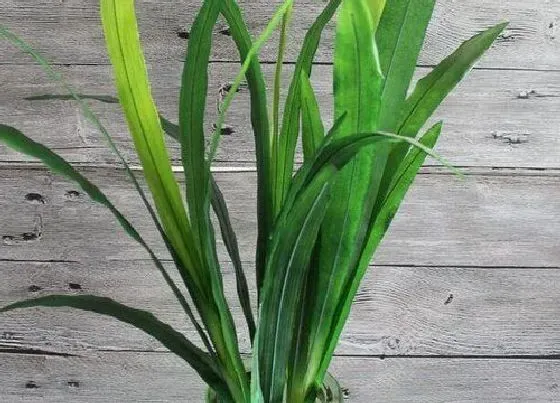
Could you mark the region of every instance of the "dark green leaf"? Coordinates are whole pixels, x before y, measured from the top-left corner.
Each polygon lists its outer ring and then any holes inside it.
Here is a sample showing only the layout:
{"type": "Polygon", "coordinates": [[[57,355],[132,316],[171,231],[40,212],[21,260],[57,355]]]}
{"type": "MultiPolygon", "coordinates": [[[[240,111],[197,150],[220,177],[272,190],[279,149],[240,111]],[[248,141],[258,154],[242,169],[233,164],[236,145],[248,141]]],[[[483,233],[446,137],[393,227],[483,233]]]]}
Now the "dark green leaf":
{"type": "Polygon", "coordinates": [[[398,133],[403,135],[412,136],[416,135],[443,100],[472,67],[477,60],[487,51],[498,36],[506,27],[508,23],[501,23],[473,37],[464,43],[452,54],[446,58],[439,64],[425,77],[418,82],[412,94],[407,100],[402,113],[398,133]]]}
{"type": "MultiPolygon", "coordinates": [[[[304,327],[312,330],[307,334],[302,334],[297,347],[302,355],[294,360],[296,367],[292,371],[292,386],[296,392],[305,395],[315,387],[334,312],[343,292],[344,283],[351,277],[357,253],[356,249],[367,235],[368,221],[376,199],[382,174],[387,160],[389,144],[386,140],[363,148],[341,171],[333,185],[333,196],[322,226],[317,249],[320,253],[311,269],[315,289],[322,291],[310,294],[312,288],[306,289],[306,307],[304,327]]],[[[366,0],[343,1],[337,17],[334,64],[334,93],[335,115],[337,119],[346,113],[346,117],[336,132],[336,137],[342,139],[357,133],[371,133],[377,131],[383,78],[380,69],[374,36],[377,28],[376,17],[381,14],[376,7],[374,16],[370,11],[370,6],[382,7],[382,2],[370,2],[366,0]]]]}
{"type": "MultiPolygon", "coordinates": [[[[333,17],[342,0],[331,0],[307,32],[297,60],[285,103],[280,137],[274,139],[273,195],[274,211],[274,218],[278,214],[289,187],[294,167],[294,155],[298,137],[301,106],[300,87],[302,74],[310,76],[314,57],[318,47],[324,27],[333,17]]],[[[257,272],[258,277],[264,278],[264,273],[257,272]]],[[[259,290],[261,284],[259,281],[259,290]]]]}
{"type": "Polygon", "coordinates": [[[108,298],[89,295],[52,295],[19,302],[12,304],[0,309],[0,313],[7,312],[15,309],[37,307],[70,307],[109,316],[138,328],[156,339],[172,352],[190,364],[193,369],[215,390],[227,397],[227,388],[218,370],[212,361],[211,356],[205,353],[166,323],[162,322],[149,312],[129,307],[108,298]]]}
{"type": "MultiPolygon", "coordinates": [[[[360,253],[353,275],[345,284],[341,298],[333,315],[333,324],[329,332],[328,340],[316,380],[322,380],[329,366],[332,355],[337,344],[344,325],[350,312],[351,306],[359,285],[368,267],[374,252],[380,243],[406,194],[410,186],[413,182],[427,155],[426,150],[417,147],[410,150],[396,176],[390,191],[385,199],[379,214],[373,216],[369,224],[368,236],[364,241],[363,247],[359,249],[360,253]]],[[[442,123],[438,123],[427,132],[420,140],[420,144],[431,149],[435,145],[441,132],[442,123]]]]}
{"type": "Polygon", "coordinates": [[[323,140],[325,135],[324,127],[323,125],[319,108],[311,83],[307,74],[302,73],[301,78],[301,93],[302,115],[302,140],[304,156],[305,159],[312,159],[323,140]]]}
{"type": "Polygon", "coordinates": [[[0,141],[15,150],[38,159],[46,165],[53,172],[59,174],[68,179],[78,184],[83,191],[94,201],[103,205],[111,211],[127,234],[141,245],[149,254],[151,258],[178,300],[191,320],[209,351],[213,350],[204,332],[192,313],[191,309],[181,292],[175,284],[160,261],[152,250],[132,225],[97,186],[92,183],[61,157],[46,147],[25,136],[18,130],[14,128],[0,124],[0,141]]]}
{"type": "MultiPolygon", "coordinates": [[[[257,58],[252,58],[246,76],[250,94],[251,112],[251,121],[255,138],[255,144],[257,167],[257,204],[258,226],[256,258],[257,284],[260,291],[265,263],[267,242],[272,229],[274,219],[273,208],[271,153],[272,140],[270,133],[267,96],[266,95],[266,86],[259,62],[257,58]]],[[[237,47],[242,63],[246,60],[252,45],[251,37],[236,0],[222,0],[222,13],[229,26],[231,35],[237,47]]]]}
{"type": "MultiPolygon", "coordinates": [[[[155,212],[147,198],[136,177],[122,154],[118,149],[111,136],[90,108],[85,100],[81,98],[77,91],[57,72],[50,66],[46,60],[29,45],[11,32],[0,26],[0,35],[29,55],[36,61],[52,80],[59,83],[71,96],[80,106],[83,114],[94,126],[98,128],[107,141],[110,148],[118,157],[124,167],[136,190],[140,196],[153,221],[161,235],[177,266],[186,285],[194,283],[183,263],[179,258],[174,248],[171,244],[161,225],[155,212]]],[[[157,267],[163,274],[167,282],[173,290],[201,337],[210,352],[212,349],[204,332],[192,314],[190,308],[182,296],[179,290],[172,284],[163,267],[146,243],[141,244],[149,253],[157,267]]],[[[46,95],[43,99],[50,99],[58,96],[46,95]]],[[[112,102],[105,97],[104,102],[112,102]]],[[[197,300],[196,295],[193,295],[193,300],[197,300]]]]}
{"type": "Polygon", "coordinates": [[[236,273],[237,292],[247,323],[251,341],[254,340],[256,329],[255,323],[252,312],[248,287],[239,252],[238,242],[234,231],[232,227],[226,203],[217,183],[212,177],[211,183],[212,187],[212,196],[211,200],[213,209],[219,222],[223,240],[230,257],[236,273]]]}
{"type": "Polygon", "coordinates": [[[388,0],[381,18],[376,35],[380,59],[380,63],[385,79],[382,86],[382,95],[380,115],[380,128],[392,132],[396,129],[399,117],[399,113],[406,98],[408,89],[415,69],[419,53],[423,44],[425,33],[433,11],[435,0],[388,0]]]}
{"type": "Polygon", "coordinates": [[[210,314],[218,325],[211,328],[210,334],[229,380],[228,385],[235,401],[246,401],[250,394],[249,381],[239,351],[236,329],[223,289],[222,278],[216,250],[216,243],[210,216],[210,169],[211,159],[207,162],[205,158],[205,146],[204,125],[205,109],[208,86],[208,73],[213,31],[222,5],[221,1],[205,0],[192,25],[182,77],[179,111],[179,128],[182,150],[182,160],[186,182],[186,197],[195,240],[201,253],[202,262],[213,308],[206,310],[205,320],[210,314]]]}

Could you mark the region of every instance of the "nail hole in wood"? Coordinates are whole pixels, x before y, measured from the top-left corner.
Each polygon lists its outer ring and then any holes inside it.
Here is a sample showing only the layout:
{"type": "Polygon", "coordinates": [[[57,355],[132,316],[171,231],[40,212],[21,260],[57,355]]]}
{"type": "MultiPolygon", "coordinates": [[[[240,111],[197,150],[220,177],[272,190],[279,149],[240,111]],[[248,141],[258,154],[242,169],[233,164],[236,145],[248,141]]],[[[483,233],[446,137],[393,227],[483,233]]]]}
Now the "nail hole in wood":
{"type": "Polygon", "coordinates": [[[79,381],[77,381],[71,380],[67,382],[68,387],[71,388],[79,388],[80,386],[80,385],[79,381]]]}
{"type": "Polygon", "coordinates": [[[30,389],[36,389],[40,387],[33,381],[29,381],[25,383],[25,388],[30,389]]]}
{"type": "Polygon", "coordinates": [[[65,194],[66,199],[71,201],[75,201],[79,199],[81,195],[80,192],[73,190],[69,190],[71,191],[67,191],[65,194]]]}
{"type": "Polygon", "coordinates": [[[225,28],[218,31],[221,34],[227,36],[231,36],[231,33],[229,27],[227,28],[225,28]]]}
{"type": "Polygon", "coordinates": [[[190,32],[186,30],[182,29],[176,31],[177,38],[178,37],[182,39],[187,40],[190,38],[190,32]]]}
{"type": "Polygon", "coordinates": [[[34,293],[42,290],[42,288],[36,285],[31,285],[28,287],[28,291],[32,293],[34,293]]]}
{"type": "Polygon", "coordinates": [[[76,283],[69,283],[68,285],[69,289],[74,290],[82,290],[82,286],[80,284],[76,283]]]}
{"type": "Polygon", "coordinates": [[[45,202],[44,198],[41,194],[37,193],[29,193],[25,195],[25,200],[28,202],[32,204],[44,204],[45,202]]]}
{"type": "Polygon", "coordinates": [[[35,233],[29,232],[27,232],[22,234],[22,240],[25,241],[33,241],[38,239],[38,235],[35,233]]]}
{"type": "Polygon", "coordinates": [[[342,393],[343,399],[349,399],[350,397],[350,392],[348,388],[342,388],[342,393]]]}

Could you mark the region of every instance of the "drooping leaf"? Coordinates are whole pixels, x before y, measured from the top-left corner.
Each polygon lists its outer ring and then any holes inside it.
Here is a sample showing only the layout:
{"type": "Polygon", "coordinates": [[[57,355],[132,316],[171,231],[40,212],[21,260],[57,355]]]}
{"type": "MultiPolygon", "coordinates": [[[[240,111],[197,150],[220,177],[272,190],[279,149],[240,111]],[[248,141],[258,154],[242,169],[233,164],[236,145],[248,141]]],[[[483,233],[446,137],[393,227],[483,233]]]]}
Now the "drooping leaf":
{"type": "MultiPolygon", "coordinates": [[[[158,231],[161,235],[180,272],[185,284],[192,284],[193,282],[187,271],[184,267],[184,263],[180,260],[174,247],[170,242],[162,227],[156,214],[139,183],[134,173],[131,169],[124,157],[117,147],[111,136],[85,101],[75,89],[57,72],[53,69],[45,59],[28,44],[4,27],[0,26],[0,36],[6,39],[21,50],[29,55],[36,61],[52,80],[60,84],[79,105],[85,117],[96,127],[97,127],[106,140],[110,148],[118,157],[124,167],[126,173],[131,180],[137,192],[141,198],[155,225],[158,231]]],[[[202,328],[198,323],[191,310],[178,289],[171,284],[162,264],[156,257],[148,246],[144,242],[142,245],[149,253],[157,267],[164,276],[166,281],[170,286],[181,303],[190,320],[191,320],[209,351],[212,351],[210,344],[202,328]]],[[[105,102],[113,102],[112,97],[102,97],[96,99],[105,102]]],[[[59,96],[46,95],[41,98],[48,99],[62,97],[65,95],[59,96]]]]}
{"type": "MultiPolygon", "coordinates": [[[[244,312],[247,322],[251,339],[254,340],[255,328],[255,321],[252,313],[247,282],[242,266],[237,239],[230,220],[226,202],[220,189],[214,178],[211,176],[211,186],[212,190],[211,199],[211,204],[219,222],[224,243],[232,261],[236,274],[237,289],[240,302],[244,312]]],[[[162,127],[165,133],[175,140],[181,143],[181,138],[179,134],[179,127],[160,114],[160,119],[162,127]]],[[[28,97],[27,100],[75,100],[72,95],[43,94],[38,96],[28,97]]],[[[77,94],[82,99],[90,99],[106,103],[118,103],[118,99],[113,96],[77,94]]]]}
{"type": "Polygon", "coordinates": [[[201,326],[195,318],[189,305],[185,298],[153,251],[133,226],[96,185],[92,183],[61,157],[46,147],[33,141],[15,128],[0,124],[0,142],[5,144],[15,150],[38,159],[46,165],[51,171],[64,177],[76,183],[92,200],[101,204],[108,208],[128,235],[137,242],[145,249],[171,289],[200,335],[202,340],[209,351],[213,350],[201,326]]]}
{"type": "Polygon", "coordinates": [[[304,156],[305,159],[312,159],[323,140],[325,135],[325,132],[317,100],[309,78],[306,73],[302,73],[301,78],[301,93],[302,115],[302,141],[304,156]]]}
{"type": "Polygon", "coordinates": [[[149,312],[129,307],[109,298],[90,295],[50,295],[11,304],[0,309],[1,314],[15,309],[37,307],[69,307],[112,317],[118,320],[131,325],[143,331],[156,339],[172,352],[184,360],[215,390],[224,396],[228,396],[227,388],[218,370],[209,355],[186,339],[184,335],[178,332],[169,325],[159,320],[149,312]]]}

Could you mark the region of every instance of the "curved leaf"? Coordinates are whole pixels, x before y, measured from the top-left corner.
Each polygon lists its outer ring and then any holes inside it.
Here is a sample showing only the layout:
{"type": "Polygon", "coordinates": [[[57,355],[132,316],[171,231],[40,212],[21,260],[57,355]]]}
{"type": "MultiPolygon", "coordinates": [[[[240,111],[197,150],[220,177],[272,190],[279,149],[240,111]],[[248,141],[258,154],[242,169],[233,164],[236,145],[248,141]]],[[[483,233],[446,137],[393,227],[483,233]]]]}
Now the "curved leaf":
{"type": "Polygon", "coordinates": [[[209,355],[201,350],[169,325],[159,320],[149,312],[129,307],[108,298],[89,295],[52,295],[14,303],[0,309],[1,314],[15,309],[37,307],[69,307],[109,316],[138,328],[156,339],[172,352],[184,360],[215,390],[223,395],[228,396],[227,388],[219,372],[209,355]]]}
{"type": "MultiPolygon", "coordinates": [[[[299,367],[294,369],[294,386],[297,390],[306,392],[314,387],[316,375],[322,360],[328,333],[336,306],[343,293],[343,286],[352,273],[353,264],[356,258],[356,247],[362,243],[367,234],[368,219],[374,207],[389,151],[389,143],[385,141],[364,148],[341,171],[333,185],[333,197],[321,229],[318,263],[311,268],[314,285],[319,292],[307,291],[305,316],[310,333],[305,335],[306,340],[301,340],[302,346],[299,351],[307,356],[300,357],[295,361],[299,367]]],[[[376,7],[374,16],[370,10],[373,3],[382,9],[384,1],[354,0],[343,0],[337,17],[334,64],[334,92],[335,118],[348,114],[335,135],[340,138],[358,133],[370,133],[378,130],[383,75],[381,71],[374,37],[377,27],[376,20],[380,12],[376,7]]]]}
{"type": "Polygon", "coordinates": [[[38,159],[42,162],[53,172],[59,174],[68,179],[77,183],[80,187],[92,200],[101,204],[108,208],[128,235],[142,246],[146,250],[185,311],[198,332],[209,352],[213,350],[203,330],[193,314],[190,306],[177,286],[169,275],[159,259],[130,222],[126,218],[110,201],[106,196],[96,185],[92,183],[61,157],[46,147],[33,141],[15,128],[0,124],[0,141],[15,150],[38,159]]]}
{"type": "Polygon", "coordinates": [[[379,213],[372,217],[369,223],[368,235],[362,247],[358,249],[360,254],[355,267],[352,271],[353,275],[348,280],[344,286],[342,295],[333,314],[332,326],[327,335],[327,342],[319,370],[314,381],[319,383],[325,375],[339,338],[349,314],[355,296],[362,278],[370,264],[371,258],[384,236],[392,220],[396,214],[410,186],[413,182],[427,155],[430,155],[425,148],[430,148],[434,147],[441,133],[442,124],[438,123],[433,127],[420,139],[419,143],[422,147],[412,146],[411,150],[404,160],[386,197],[379,213]]]}
{"type": "Polygon", "coordinates": [[[216,243],[209,212],[210,204],[210,161],[206,162],[205,155],[204,121],[208,82],[208,71],[213,32],[221,7],[221,1],[205,0],[198,12],[192,25],[182,76],[179,107],[179,131],[182,149],[182,161],[186,183],[186,199],[195,242],[201,258],[201,275],[208,297],[199,308],[206,323],[211,319],[214,325],[210,326],[209,332],[220,359],[228,376],[226,380],[235,401],[245,401],[250,394],[248,378],[240,355],[235,325],[224,293],[221,273],[216,250],[216,243]]]}
{"type": "MultiPolygon", "coordinates": [[[[84,115],[93,125],[99,129],[101,133],[107,141],[110,148],[118,157],[123,165],[137,192],[141,198],[155,225],[158,231],[161,235],[179,270],[185,284],[194,284],[183,263],[179,258],[175,250],[164,231],[155,212],[147,198],[136,177],[122,154],[117,147],[109,133],[96,116],[85,101],[71,85],[57,72],[49,65],[47,61],[28,44],[11,32],[0,25],[0,35],[9,41],[24,52],[28,54],[36,61],[52,80],[59,83],[79,105],[84,115]]],[[[145,242],[142,246],[147,250],[157,266],[176,295],[209,351],[212,351],[209,341],[200,325],[192,313],[190,308],[182,296],[179,298],[180,291],[169,282],[170,278],[166,274],[162,264],[153,253],[145,242]]],[[[99,97],[95,98],[104,102],[113,102],[112,97],[99,97]]],[[[50,99],[53,97],[59,97],[62,99],[68,96],[58,96],[46,95],[41,98],[50,99]]]]}

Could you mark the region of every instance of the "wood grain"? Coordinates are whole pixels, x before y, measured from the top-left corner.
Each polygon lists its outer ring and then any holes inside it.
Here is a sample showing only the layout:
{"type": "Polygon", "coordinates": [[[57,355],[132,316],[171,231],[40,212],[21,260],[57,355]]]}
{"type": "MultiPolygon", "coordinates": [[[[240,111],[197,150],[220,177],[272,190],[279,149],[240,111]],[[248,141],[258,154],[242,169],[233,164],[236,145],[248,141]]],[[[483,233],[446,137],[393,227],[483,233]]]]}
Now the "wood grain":
{"type": "MultiPolygon", "coordinates": [[[[509,20],[511,25],[481,64],[483,67],[560,70],[560,41],[558,30],[560,19],[560,4],[556,1],[528,0],[510,0],[507,4],[496,1],[490,2],[483,0],[448,0],[438,2],[434,18],[428,31],[425,48],[419,61],[420,65],[433,65],[455,49],[463,40],[503,20],[509,20]]],[[[64,64],[94,64],[107,63],[98,14],[98,2],[94,0],[68,0],[57,2],[46,0],[4,0],[0,7],[0,24],[10,27],[48,56],[51,61],[64,64]]],[[[154,62],[181,60],[184,54],[189,30],[200,2],[191,0],[178,3],[173,0],[140,0],[137,7],[143,43],[148,60],[154,62]]],[[[305,32],[323,6],[322,2],[304,0],[298,2],[287,48],[287,60],[295,60],[305,32]]],[[[252,34],[261,33],[280,0],[268,1],[240,0],[252,34]]],[[[222,22],[215,29],[213,60],[237,60],[237,54],[227,33],[227,25],[222,22]]],[[[333,30],[331,25],[326,30],[316,60],[323,63],[332,61],[333,30]]],[[[0,63],[30,62],[28,58],[2,41],[0,45],[0,63]]],[[[262,51],[261,58],[265,61],[275,60],[277,40],[274,36],[262,51]]]]}
{"type": "MultiPolygon", "coordinates": [[[[560,231],[560,176],[511,176],[469,175],[464,181],[450,174],[419,176],[394,222],[376,257],[377,264],[424,265],[447,266],[451,265],[539,267],[558,267],[560,260],[557,235],[560,231]]],[[[101,206],[95,205],[83,195],[75,196],[76,187],[42,170],[0,169],[0,236],[5,240],[0,246],[0,256],[5,259],[32,260],[73,260],[84,261],[98,258],[123,260],[147,258],[146,254],[121,231],[108,211],[101,206]],[[26,202],[26,196],[31,193],[43,195],[44,203],[26,202]]],[[[228,201],[234,228],[238,233],[242,260],[253,261],[256,230],[255,194],[256,174],[249,172],[230,172],[215,175],[228,201]]],[[[133,188],[126,179],[122,171],[114,169],[88,169],[83,172],[95,183],[99,184],[137,227],[156,251],[163,252],[161,241],[133,188]]]]}
{"type": "MultiPolygon", "coordinates": [[[[337,354],[391,356],[494,356],[498,357],[547,355],[560,355],[560,308],[557,285],[560,280],[560,270],[527,268],[484,268],[375,266],[370,269],[355,300],[352,313],[338,348],[337,354]]],[[[15,301],[51,294],[91,294],[107,296],[128,305],[152,311],[161,319],[189,336],[191,340],[198,341],[198,337],[151,262],[145,261],[92,261],[86,262],[0,262],[0,307],[15,301]]],[[[101,350],[116,350],[165,351],[158,342],[135,329],[110,318],[69,309],[46,309],[21,310],[0,315],[0,349],[34,349],[51,352],[81,354],[101,350]]],[[[250,351],[246,328],[236,295],[234,274],[227,264],[224,268],[224,285],[239,331],[243,351],[250,351]]],[[[250,289],[254,290],[254,270],[248,262],[245,266],[250,282],[250,289]]],[[[169,272],[175,272],[169,263],[169,272]]],[[[254,291],[251,300],[256,301],[254,291]]]]}
{"type": "MultiPolygon", "coordinates": [[[[557,129],[560,125],[560,72],[542,72],[475,70],[448,98],[430,122],[444,119],[444,131],[437,150],[458,166],[500,167],[560,168],[560,136],[557,129]]],[[[23,98],[48,93],[58,93],[57,86],[49,82],[38,66],[0,66],[6,80],[0,98],[0,115],[5,123],[17,127],[36,140],[50,146],[70,161],[91,164],[109,164],[117,162],[99,132],[86,121],[74,101],[30,101],[23,98]]],[[[254,142],[250,125],[248,91],[243,88],[235,100],[226,122],[229,132],[223,137],[217,162],[231,166],[254,162],[254,142]]],[[[176,122],[181,66],[179,62],[152,66],[153,87],[158,106],[164,115],[176,122]]],[[[82,92],[87,94],[114,95],[114,88],[108,66],[72,66],[58,69],[82,92]]],[[[131,161],[137,161],[119,106],[91,102],[92,106],[131,161]]],[[[233,64],[214,63],[211,70],[206,127],[209,134],[215,121],[219,88],[233,79],[238,69],[233,64]]],[[[326,124],[331,124],[332,108],[331,67],[319,65],[314,68],[313,81],[326,124]]],[[[0,145],[0,161],[22,161],[26,158],[0,145]]],[[[263,67],[271,84],[274,66],[268,65],[263,67]]],[[[180,154],[176,143],[169,141],[173,156],[177,159],[180,154]]],[[[286,66],[284,78],[285,86],[290,78],[292,67],[286,66]]],[[[421,68],[415,78],[423,76],[430,70],[421,68]]]]}
{"type": "MultiPolygon", "coordinates": [[[[395,359],[384,360],[344,357],[336,357],[331,369],[346,390],[349,402],[363,403],[378,402],[456,402],[479,401],[506,402],[551,402],[560,400],[560,374],[558,361],[525,360],[395,359]]],[[[131,353],[97,353],[79,357],[48,357],[32,355],[4,355],[0,361],[0,399],[9,402],[105,402],[109,401],[128,402],[203,402],[204,388],[190,369],[178,359],[169,354],[131,353]]]]}

